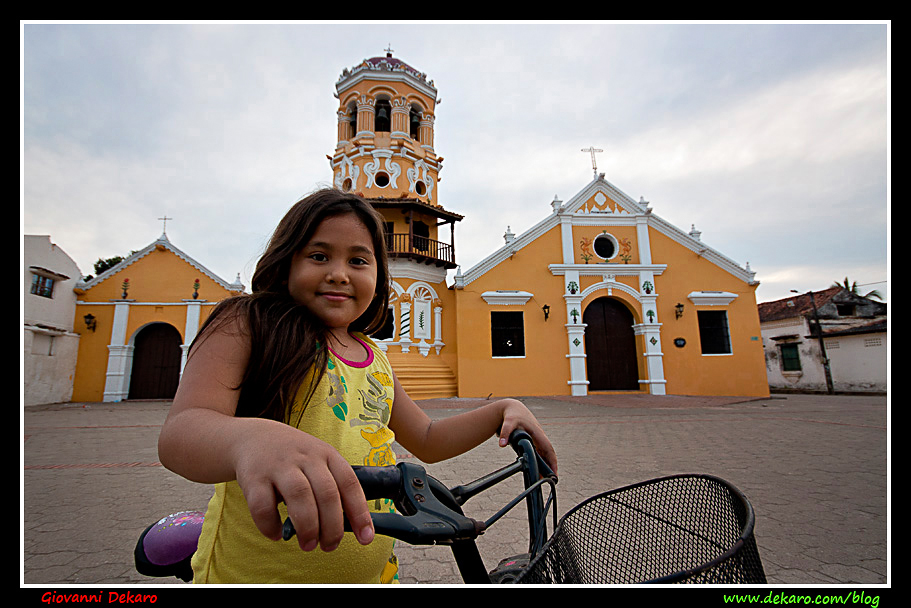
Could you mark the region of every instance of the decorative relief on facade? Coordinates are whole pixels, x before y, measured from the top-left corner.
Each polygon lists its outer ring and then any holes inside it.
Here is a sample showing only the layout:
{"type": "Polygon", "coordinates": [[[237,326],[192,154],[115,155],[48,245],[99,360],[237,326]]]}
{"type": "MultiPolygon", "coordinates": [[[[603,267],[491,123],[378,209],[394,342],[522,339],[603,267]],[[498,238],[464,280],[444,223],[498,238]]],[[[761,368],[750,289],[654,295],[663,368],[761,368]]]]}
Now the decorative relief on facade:
{"type": "Polygon", "coordinates": [[[626,211],[603,193],[599,191],[596,195],[579,209],[579,213],[596,214],[629,214],[626,211]]]}
{"type": "Polygon", "coordinates": [[[592,249],[592,245],[593,239],[586,237],[582,237],[580,241],[580,251],[582,259],[587,264],[594,256],[592,249]]]}
{"type": "Polygon", "coordinates": [[[343,189],[356,190],[357,186],[357,182],[360,171],[359,167],[352,162],[349,158],[345,157],[340,164],[339,171],[335,174],[334,185],[339,189],[343,189]],[[351,181],[346,183],[346,179],[351,181]]]}
{"type": "Polygon", "coordinates": [[[432,200],[432,195],[434,187],[434,179],[429,173],[429,168],[422,158],[416,162],[414,167],[408,169],[406,173],[409,181],[409,191],[422,196],[426,195],[428,201],[432,200]],[[419,190],[422,187],[424,188],[424,193],[419,190]]]}
{"type": "Polygon", "coordinates": [[[631,250],[632,252],[632,244],[629,238],[624,238],[619,241],[620,252],[619,255],[620,259],[625,263],[629,263],[632,259],[631,250]]]}
{"type": "Polygon", "coordinates": [[[375,186],[397,188],[397,179],[402,171],[399,164],[380,154],[383,151],[374,152],[374,160],[364,165],[364,172],[367,179],[365,187],[369,188],[375,186]],[[384,180],[378,179],[378,175],[383,175],[384,171],[388,181],[384,183],[384,180]]]}

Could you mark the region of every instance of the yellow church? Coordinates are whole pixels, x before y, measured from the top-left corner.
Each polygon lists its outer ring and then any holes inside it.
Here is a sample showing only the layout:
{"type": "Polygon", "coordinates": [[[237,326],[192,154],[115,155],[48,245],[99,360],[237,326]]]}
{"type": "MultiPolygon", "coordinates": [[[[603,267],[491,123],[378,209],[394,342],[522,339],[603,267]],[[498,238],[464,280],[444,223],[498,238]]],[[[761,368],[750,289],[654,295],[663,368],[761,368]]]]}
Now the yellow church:
{"type": "MultiPolygon", "coordinates": [[[[523,234],[505,233],[503,246],[466,271],[457,264],[455,226],[464,216],[443,206],[439,183],[442,161],[433,142],[438,90],[428,76],[388,53],[344,70],[336,84],[338,140],[329,157],[334,186],[365,196],[385,218],[392,290],[387,326],[373,337],[385,351],[402,384],[413,398],[561,395],[583,396],[593,392],[618,391],[649,394],[763,396],[769,394],[755,292],[758,284],[749,266],[743,267],[702,242],[697,230],[683,231],[654,214],[645,200],[635,201],[598,173],[569,200],[544,202],[540,221],[523,234]]],[[[217,301],[243,290],[238,280],[230,285],[184,254],[163,237],[78,289],[77,328],[90,313],[102,330],[82,332],[72,399],[116,401],[173,391],[188,347],[206,314],[217,301]],[[155,349],[168,351],[170,363],[153,362],[155,349]]]]}

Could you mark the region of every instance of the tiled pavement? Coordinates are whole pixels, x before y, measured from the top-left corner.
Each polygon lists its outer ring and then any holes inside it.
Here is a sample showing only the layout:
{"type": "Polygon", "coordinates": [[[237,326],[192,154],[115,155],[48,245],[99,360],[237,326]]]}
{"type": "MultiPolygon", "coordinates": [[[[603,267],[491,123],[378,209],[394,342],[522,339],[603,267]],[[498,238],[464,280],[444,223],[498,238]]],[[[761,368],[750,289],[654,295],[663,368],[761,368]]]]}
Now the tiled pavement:
{"type": "MultiPolygon", "coordinates": [[[[757,515],[756,538],[770,584],[883,584],[890,573],[887,552],[889,415],[886,396],[791,395],[759,400],[689,397],[656,397],[628,394],[522,399],[541,421],[559,454],[558,513],[563,513],[583,499],[609,489],[671,473],[708,473],[730,480],[750,498],[757,515]]],[[[160,517],[180,510],[205,508],[211,488],[184,480],[159,465],[155,443],[169,404],[165,402],[126,402],[117,404],[61,404],[24,407],[21,498],[24,535],[21,582],[30,585],[66,584],[121,585],[173,582],[143,577],[133,570],[132,549],[141,530],[160,517]]],[[[447,547],[414,547],[398,544],[402,583],[461,583],[447,547]]],[[[452,486],[509,463],[514,456],[491,441],[468,454],[427,468],[429,472],[452,486]]],[[[478,542],[486,562],[491,569],[501,557],[524,551],[525,516],[517,510],[493,526],[478,542]]],[[[466,504],[466,513],[483,520],[519,491],[510,481],[466,504]]],[[[445,417],[479,404],[481,400],[449,399],[420,402],[431,417],[445,417]]],[[[399,458],[411,457],[399,448],[399,458]]]]}

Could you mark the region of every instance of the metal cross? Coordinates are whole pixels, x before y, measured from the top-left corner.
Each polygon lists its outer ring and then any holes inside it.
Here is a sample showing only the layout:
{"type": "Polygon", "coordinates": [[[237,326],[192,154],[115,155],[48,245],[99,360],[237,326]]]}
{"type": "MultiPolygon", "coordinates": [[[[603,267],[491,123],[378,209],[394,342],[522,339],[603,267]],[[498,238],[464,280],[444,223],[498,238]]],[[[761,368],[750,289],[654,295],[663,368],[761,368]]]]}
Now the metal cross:
{"type": "Polygon", "coordinates": [[[580,150],[583,152],[588,152],[591,154],[593,171],[596,177],[597,175],[597,169],[596,162],[595,153],[604,151],[601,149],[597,149],[593,147],[588,147],[590,148],[580,150]]]}
{"type": "Polygon", "coordinates": [[[156,218],[163,221],[163,234],[166,234],[166,224],[167,220],[170,220],[175,218],[168,217],[165,215],[164,217],[156,218]]]}

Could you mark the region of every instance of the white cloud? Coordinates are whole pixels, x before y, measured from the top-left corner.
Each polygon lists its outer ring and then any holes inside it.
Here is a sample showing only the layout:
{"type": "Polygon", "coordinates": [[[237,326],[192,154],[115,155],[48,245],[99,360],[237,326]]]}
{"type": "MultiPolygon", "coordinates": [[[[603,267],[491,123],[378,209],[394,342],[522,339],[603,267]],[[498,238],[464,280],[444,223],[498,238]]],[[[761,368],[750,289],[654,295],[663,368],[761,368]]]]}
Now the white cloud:
{"type": "MultiPolygon", "coordinates": [[[[598,170],[629,196],[651,200],[656,213],[685,230],[695,222],[705,241],[734,260],[749,260],[765,288],[781,267],[817,265],[834,270],[846,262],[831,253],[832,242],[851,242],[854,259],[883,260],[887,187],[886,160],[888,79],[884,28],[853,26],[737,26],[424,24],[252,26],[29,26],[24,44],[24,231],[49,233],[88,273],[93,260],[142,248],[161,233],[158,217],[169,215],[168,232],[175,244],[227,279],[248,268],[281,215],[298,197],[332,180],[326,155],[335,150],[335,82],[341,71],[393,44],[396,55],[434,79],[444,103],[437,108],[435,148],[446,160],[439,189],[443,207],[466,216],[456,229],[456,251],[465,269],[498,248],[507,225],[518,235],[548,215],[554,194],[566,201],[592,178],[590,159],[581,149],[593,145],[605,150],[598,157],[598,170]],[[786,263],[779,253],[787,248],[794,260],[786,263]]],[[[818,273],[825,286],[843,271],[818,273]]]]}

